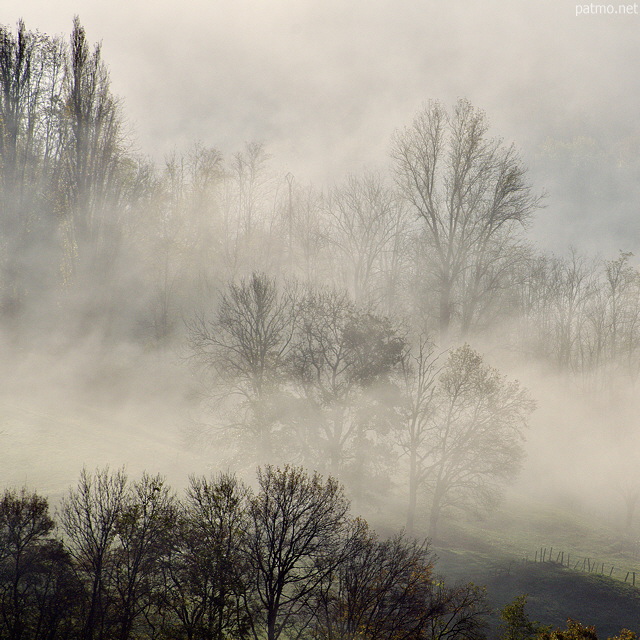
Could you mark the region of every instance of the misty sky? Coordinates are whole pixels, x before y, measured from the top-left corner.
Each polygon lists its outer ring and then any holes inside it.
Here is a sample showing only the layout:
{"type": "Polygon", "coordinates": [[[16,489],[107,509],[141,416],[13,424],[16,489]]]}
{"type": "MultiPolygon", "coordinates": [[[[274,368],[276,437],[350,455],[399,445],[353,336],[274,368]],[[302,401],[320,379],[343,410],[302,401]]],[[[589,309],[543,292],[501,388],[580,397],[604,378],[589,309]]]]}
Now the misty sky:
{"type": "Polygon", "coordinates": [[[534,237],[556,251],[570,243],[607,252],[619,248],[633,251],[640,241],[638,201],[640,130],[638,123],[640,39],[640,15],[577,15],[574,0],[185,0],[180,2],[129,0],[3,0],[0,21],[11,26],[22,16],[28,27],[52,34],[69,34],[73,15],[78,13],[91,41],[102,41],[115,93],[121,96],[140,151],[159,160],[174,148],[183,150],[196,140],[231,154],[246,141],[263,141],[278,164],[301,180],[319,183],[340,178],[346,172],[384,164],[392,132],[408,123],[422,102],[435,98],[449,104],[464,96],[487,111],[495,133],[521,148],[536,187],[548,193],[547,204],[534,229],[534,237]],[[571,156],[572,171],[566,172],[561,162],[549,162],[549,146],[571,156]],[[604,161],[581,161],[584,148],[604,161]],[[621,153],[632,168],[616,173],[621,153]],[[592,174],[604,166],[608,167],[602,180],[592,174]],[[594,184],[593,195],[582,187],[594,184]],[[566,141],[587,139],[578,145],[566,141]]]}

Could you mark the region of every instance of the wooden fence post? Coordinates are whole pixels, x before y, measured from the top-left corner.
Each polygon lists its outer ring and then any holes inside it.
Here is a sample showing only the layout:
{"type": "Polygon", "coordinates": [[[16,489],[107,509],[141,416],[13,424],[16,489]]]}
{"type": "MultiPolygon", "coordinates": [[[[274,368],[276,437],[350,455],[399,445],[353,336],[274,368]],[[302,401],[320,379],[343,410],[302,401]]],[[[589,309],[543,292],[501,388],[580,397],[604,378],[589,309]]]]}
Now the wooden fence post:
{"type": "MultiPolygon", "coordinates": [[[[602,575],[607,575],[605,572],[605,562],[598,563],[595,559],[592,562],[591,558],[584,557],[581,564],[579,556],[573,566],[573,570],[581,570],[590,573],[594,573],[602,575]],[[598,570],[598,564],[600,565],[598,570]]],[[[535,550],[533,562],[536,563],[554,562],[553,557],[553,547],[541,547],[535,550]]],[[[630,582],[635,588],[636,584],[636,571],[627,571],[624,580],[625,583],[630,582]]],[[[565,555],[564,551],[557,551],[555,562],[565,567],[565,555]]],[[[608,577],[612,578],[614,573],[617,569],[612,563],[608,573],[608,577]]],[[[571,554],[567,552],[566,565],[571,570],[571,554]]],[[[522,560],[525,564],[530,562],[528,554],[522,560]]],[[[622,576],[614,578],[617,580],[622,580],[622,576]]],[[[511,566],[507,571],[507,575],[509,575],[511,566]]],[[[625,569],[620,569],[621,572],[625,569]]]]}

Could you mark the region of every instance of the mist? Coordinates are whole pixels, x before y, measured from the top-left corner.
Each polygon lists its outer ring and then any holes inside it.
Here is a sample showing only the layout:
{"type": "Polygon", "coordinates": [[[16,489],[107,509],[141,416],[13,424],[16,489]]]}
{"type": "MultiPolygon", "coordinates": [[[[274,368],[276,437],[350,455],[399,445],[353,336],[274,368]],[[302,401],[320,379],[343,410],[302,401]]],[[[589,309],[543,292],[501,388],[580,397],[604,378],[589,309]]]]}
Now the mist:
{"type": "Polygon", "coordinates": [[[384,530],[405,526],[409,533],[439,541],[442,532],[538,502],[608,523],[626,545],[640,535],[637,427],[640,324],[639,222],[640,134],[637,117],[640,81],[628,68],[639,56],[638,15],[584,15],[569,1],[475,1],[235,2],[156,3],[152,12],[134,3],[7,1],[0,16],[4,37],[14,37],[19,19],[33,35],[46,94],[34,99],[17,128],[17,144],[0,146],[2,240],[0,293],[1,369],[0,477],[5,486],[30,486],[58,501],[83,468],[125,467],[131,475],[162,472],[176,488],[186,487],[189,475],[230,470],[251,483],[257,464],[296,464],[339,478],[355,508],[384,530]],[[443,425],[477,437],[489,423],[492,437],[474,441],[484,460],[456,449],[474,475],[473,489],[438,486],[434,469],[445,469],[443,425]],[[74,14],[86,40],[86,72],[98,102],[81,112],[86,84],[72,82],[74,14]],[[458,196],[473,222],[459,235],[440,236],[458,196]],[[456,193],[456,152],[467,153],[476,174],[456,193]],[[432,165],[420,159],[426,148],[445,150],[432,165]],[[425,139],[440,127],[439,145],[419,147],[425,139]]]}
{"type": "Polygon", "coordinates": [[[604,251],[633,250],[626,229],[633,226],[633,178],[617,179],[615,210],[608,200],[595,194],[576,211],[568,204],[602,167],[584,168],[573,181],[546,174],[545,144],[550,140],[565,145],[578,138],[594,139],[603,156],[615,156],[622,145],[637,150],[638,134],[635,115],[639,86],[628,65],[637,58],[636,16],[576,16],[576,3],[547,1],[518,3],[461,1],[445,6],[438,2],[271,2],[267,4],[245,1],[222,7],[221,3],[195,2],[180,8],[159,4],[151,16],[142,8],[119,2],[103,8],[97,3],[24,3],[5,2],[2,21],[10,26],[23,17],[28,25],[50,34],[68,34],[70,17],[78,13],[93,41],[101,41],[111,71],[114,93],[125,100],[127,117],[133,129],[139,151],[160,160],[174,148],[182,149],[197,140],[231,154],[246,141],[262,141],[285,169],[303,180],[325,183],[362,166],[385,163],[391,132],[406,123],[424,100],[439,99],[448,104],[463,96],[488,112],[496,134],[516,144],[531,165],[536,185],[553,195],[553,205],[541,213],[536,238],[558,252],[571,242],[604,251]]]}

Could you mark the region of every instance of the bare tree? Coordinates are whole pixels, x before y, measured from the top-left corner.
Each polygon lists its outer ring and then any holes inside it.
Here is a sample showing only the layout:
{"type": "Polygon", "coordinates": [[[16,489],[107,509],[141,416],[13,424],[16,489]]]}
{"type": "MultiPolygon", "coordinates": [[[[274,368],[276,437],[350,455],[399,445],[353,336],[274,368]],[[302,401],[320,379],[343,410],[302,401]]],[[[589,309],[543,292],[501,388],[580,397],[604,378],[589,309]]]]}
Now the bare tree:
{"type": "Polygon", "coordinates": [[[403,232],[405,212],[397,196],[384,185],[380,176],[370,173],[360,177],[352,175],[347,178],[344,184],[331,190],[326,200],[325,205],[328,227],[325,237],[327,242],[335,250],[334,273],[340,274],[339,283],[351,293],[356,303],[379,301],[385,275],[382,268],[391,261],[385,259],[388,254],[399,248],[395,244],[396,237],[403,232]]]}
{"type": "Polygon", "coordinates": [[[355,520],[347,540],[344,561],[328,575],[321,590],[311,604],[314,614],[314,637],[322,637],[331,640],[354,640],[363,637],[406,640],[420,636],[433,616],[440,612],[438,607],[431,607],[431,594],[433,586],[433,558],[426,544],[398,535],[381,542],[362,520],[355,520]]]}
{"type": "Polygon", "coordinates": [[[438,580],[433,583],[432,606],[439,613],[430,618],[426,633],[433,640],[481,640],[486,638],[486,617],[491,613],[491,609],[487,606],[485,588],[476,586],[472,583],[455,585],[451,587],[445,585],[444,580],[438,580]]]}
{"type": "Polygon", "coordinates": [[[429,436],[425,441],[426,449],[423,464],[426,471],[425,483],[430,503],[430,536],[435,539],[441,514],[448,507],[470,510],[477,510],[493,505],[499,495],[501,483],[514,477],[518,471],[524,454],[522,443],[524,430],[529,416],[535,406],[527,391],[521,388],[517,381],[509,382],[494,369],[488,366],[477,352],[465,345],[451,352],[439,378],[436,399],[436,410],[430,419],[429,436]]]}
{"type": "Polygon", "coordinates": [[[46,268],[38,269],[31,258],[36,250],[41,257],[44,247],[51,249],[51,238],[54,228],[49,211],[51,184],[60,152],[60,100],[62,89],[64,54],[61,40],[27,30],[24,23],[20,20],[15,34],[5,27],[0,25],[0,208],[3,213],[0,225],[0,285],[2,289],[2,307],[5,313],[14,314],[20,310],[30,290],[39,288],[48,280],[46,268]]]}
{"type": "Polygon", "coordinates": [[[254,274],[249,278],[229,285],[219,298],[217,311],[213,320],[200,315],[188,323],[190,349],[195,359],[215,372],[220,396],[228,398],[234,397],[239,399],[237,422],[224,425],[227,430],[233,427],[258,454],[269,457],[273,452],[273,431],[277,419],[270,401],[282,383],[286,372],[286,365],[294,330],[295,304],[295,290],[291,288],[281,291],[274,280],[263,274],[254,274]]]}
{"type": "Polygon", "coordinates": [[[122,123],[119,101],[111,94],[108,72],[101,56],[101,46],[97,45],[91,50],[85,31],[76,15],[74,22],[68,52],[64,91],[66,121],[64,152],[64,170],[58,186],[58,204],[64,236],[66,273],[71,275],[81,247],[94,252],[92,258],[106,254],[111,257],[118,230],[113,218],[120,207],[119,177],[124,153],[122,123]]]}
{"type": "Polygon", "coordinates": [[[239,222],[246,235],[251,236],[259,214],[259,209],[261,202],[261,190],[265,188],[267,177],[264,170],[268,157],[262,144],[253,142],[246,145],[244,150],[235,154],[232,163],[232,170],[237,182],[237,202],[239,217],[239,222]]]}
{"type": "Polygon", "coordinates": [[[310,185],[304,186],[293,183],[291,193],[292,200],[287,203],[287,228],[292,236],[293,241],[291,247],[293,253],[291,261],[295,274],[304,282],[310,284],[320,284],[326,271],[321,258],[322,249],[324,245],[324,236],[321,223],[322,213],[322,198],[320,193],[310,185]]]}
{"type": "Polygon", "coordinates": [[[278,227],[279,186],[274,174],[269,165],[270,157],[261,143],[253,142],[245,144],[242,150],[233,155],[226,170],[221,205],[227,229],[225,255],[229,277],[235,278],[253,271],[264,271],[273,272],[282,259],[282,230],[278,227]]]}
{"type": "Polygon", "coordinates": [[[301,468],[287,466],[282,469],[267,466],[258,471],[259,492],[249,498],[249,513],[250,523],[246,545],[246,557],[249,564],[247,602],[251,617],[251,629],[256,640],[266,636],[267,640],[276,640],[285,634],[289,637],[309,624],[307,604],[329,572],[333,571],[342,561],[343,538],[347,525],[348,503],[338,482],[334,478],[324,479],[316,473],[309,475],[301,468]]]}
{"type": "Polygon", "coordinates": [[[541,256],[532,261],[528,276],[521,289],[521,298],[523,323],[520,347],[535,356],[545,359],[554,365],[558,371],[588,376],[590,367],[589,323],[594,297],[598,290],[598,261],[580,254],[573,248],[565,258],[541,256]]]}
{"type": "Polygon", "coordinates": [[[585,371],[584,363],[586,354],[584,350],[586,333],[585,329],[587,317],[586,311],[592,298],[596,286],[597,272],[596,262],[572,250],[567,259],[555,262],[550,282],[554,295],[550,295],[552,325],[551,342],[547,342],[546,346],[551,348],[551,352],[560,370],[576,372],[585,371]]]}
{"type": "Polygon", "coordinates": [[[81,581],[86,588],[82,624],[81,638],[85,640],[102,639],[111,629],[110,609],[113,602],[112,586],[113,554],[116,543],[118,527],[128,499],[127,478],[123,471],[111,472],[107,467],[90,474],[85,468],[81,473],[77,488],[70,490],[61,503],[60,522],[67,537],[69,550],[74,560],[81,581]]]}
{"type": "Polygon", "coordinates": [[[406,531],[410,536],[414,529],[419,490],[423,485],[428,474],[427,460],[430,454],[430,442],[432,422],[436,408],[435,397],[437,378],[440,368],[438,355],[432,342],[421,335],[415,349],[407,349],[402,360],[402,370],[401,375],[403,399],[399,406],[400,424],[398,434],[399,445],[409,460],[408,481],[408,505],[406,531]]]}
{"type": "Polygon", "coordinates": [[[441,337],[447,339],[463,300],[466,306],[463,331],[469,331],[479,302],[495,289],[496,255],[510,249],[516,229],[526,225],[540,202],[526,182],[526,171],[513,147],[504,147],[501,141],[487,138],[488,126],[485,114],[465,100],[459,100],[451,115],[437,102],[428,103],[416,116],[413,123],[395,136],[392,154],[395,162],[396,179],[401,194],[424,222],[438,295],[438,318],[441,337]]]}
{"type": "Polygon", "coordinates": [[[177,510],[174,499],[162,477],[149,475],[145,473],[140,480],[132,484],[116,521],[117,547],[113,553],[113,575],[115,608],[117,612],[114,616],[117,628],[115,637],[119,640],[129,640],[135,632],[136,625],[153,603],[153,584],[159,561],[169,544],[177,510]]]}
{"type": "Polygon", "coordinates": [[[144,253],[151,287],[147,325],[157,345],[170,339],[178,329],[181,314],[189,313],[192,301],[202,296],[208,286],[218,284],[217,278],[224,277],[225,254],[233,243],[220,210],[220,201],[225,175],[222,156],[216,149],[195,145],[185,154],[173,153],[166,157],[162,171],[152,173],[148,199],[141,211],[142,225],[135,231],[135,240],[144,253]]]}
{"type": "MultiPolygon", "coordinates": [[[[0,500],[0,634],[10,640],[19,640],[26,637],[34,637],[38,624],[37,590],[43,573],[42,560],[41,556],[56,546],[55,541],[50,536],[55,525],[48,512],[48,503],[46,499],[36,494],[31,494],[24,489],[19,491],[6,490],[0,500]]],[[[63,564],[63,556],[59,563],[63,564]]]]}
{"type": "Polygon", "coordinates": [[[245,638],[248,628],[247,614],[244,609],[243,600],[246,575],[246,565],[242,550],[247,523],[245,487],[233,475],[222,474],[211,478],[191,477],[183,507],[175,522],[173,542],[161,562],[160,571],[162,585],[157,596],[157,610],[154,617],[167,632],[205,640],[221,640],[232,635],[245,638]]]}
{"type": "Polygon", "coordinates": [[[26,156],[33,152],[33,147],[29,145],[29,130],[33,131],[35,114],[39,105],[38,84],[34,76],[38,73],[37,65],[38,41],[36,34],[27,31],[24,22],[20,20],[15,36],[5,27],[0,27],[0,154],[2,173],[1,193],[4,212],[12,212],[24,186],[20,183],[18,175],[26,156]]]}
{"type": "Polygon", "coordinates": [[[602,385],[612,392],[620,382],[620,374],[635,380],[638,372],[637,360],[640,347],[640,271],[630,263],[633,254],[621,252],[617,259],[605,261],[601,267],[592,302],[586,313],[586,324],[589,330],[585,340],[589,355],[588,365],[594,368],[602,385]]]}
{"type": "Polygon", "coordinates": [[[389,640],[408,640],[416,638],[480,639],[484,637],[485,619],[489,612],[483,590],[471,584],[447,586],[443,578],[434,574],[435,558],[430,551],[427,541],[420,541],[398,534],[381,541],[362,520],[355,520],[345,543],[345,559],[325,580],[320,591],[311,604],[314,616],[313,635],[331,640],[355,640],[362,637],[389,640]]]}

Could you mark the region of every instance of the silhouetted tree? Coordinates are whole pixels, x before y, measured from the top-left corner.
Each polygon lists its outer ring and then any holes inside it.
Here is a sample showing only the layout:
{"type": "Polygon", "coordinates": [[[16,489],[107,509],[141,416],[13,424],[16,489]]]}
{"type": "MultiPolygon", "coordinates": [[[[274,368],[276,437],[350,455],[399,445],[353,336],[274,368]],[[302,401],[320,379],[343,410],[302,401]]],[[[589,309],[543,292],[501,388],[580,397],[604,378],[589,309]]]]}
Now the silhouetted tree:
{"type": "Polygon", "coordinates": [[[129,640],[134,634],[137,624],[152,605],[154,594],[154,584],[160,560],[171,542],[173,528],[177,510],[174,499],[162,477],[145,474],[131,485],[115,524],[115,531],[117,535],[117,547],[113,552],[113,592],[116,630],[114,637],[118,640],[129,640]]]}
{"type": "Polygon", "coordinates": [[[246,489],[233,475],[221,474],[210,479],[192,477],[182,511],[175,524],[173,544],[161,563],[162,586],[159,591],[156,618],[167,618],[162,625],[169,635],[207,640],[221,640],[228,637],[247,637],[248,623],[243,603],[245,583],[248,578],[242,550],[247,522],[246,489]]]}
{"type": "Polygon", "coordinates": [[[77,488],[71,489],[62,500],[60,512],[60,522],[68,541],[68,547],[74,561],[74,565],[84,589],[82,608],[82,640],[102,639],[113,631],[113,591],[114,551],[119,526],[127,505],[128,495],[127,478],[123,471],[111,472],[107,467],[91,474],[85,468],[81,473],[77,488]]]}
{"type": "Polygon", "coordinates": [[[248,564],[247,608],[251,615],[251,629],[254,637],[275,640],[309,624],[307,604],[326,576],[343,561],[343,540],[347,525],[348,503],[338,482],[332,478],[324,479],[316,473],[309,475],[303,469],[287,466],[282,469],[267,466],[258,471],[259,491],[249,497],[248,509],[249,523],[245,551],[248,564]]]}
{"type": "Polygon", "coordinates": [[[396,134],[392,153],[400,192],[424,223],[432,273],[438,297],[438,321],[441,338],[447,341],[455,318],[460,318],[460,328],[463,334],[475,328],[484,303],[500,285],[500,275],[508,272],[519,242],[518,229],[525,227],[540,202],[526,181],[526,171],[513,147],[504,147],[500,140],[487,138],[488,124],[485,114],[465,100],[459,100],[450,115],[438,102],[430,102],[418,113],[410,126],[396,134]]]}
{"type": "Polygon", "coordinates": [[[384,267],[392,262],[387,255],[398,248],[394,240],[404,232],[406,214],[397,196],[385,186],[380,175],[368,174],[361,177],[350,175],[342,185],[331,190],[325,204],[328,231],[323,236],[334,254],[333,271],[337,277],[336,286],[343,286],[349,291],[356,303],[368,303],[380,301],[385,282],[384,267]]]}
{"type": "Polygon", "coordinates": [[[412,640],[422,638],[483,638],[487,608],[484,591],[472,584],[448,587],[442,578],[433,574],[434,559],[426,541],[422,542],[398,534],[386,540],[380,540],[362,520],[355,520],[346,539],[344,559],[326,578],[311,606],[314,616],[313,637],[321,637],[330,640],[354,640],[361,638],[412,640]]]}
{"type": "Polygon", "coordinates": [[[421,637],[431,618],[439,613],[438,606],[434,609],[431,602],[433,558],[426,545],[398,535],[381,542],[362,520],[355,520],[347,540],[343,561],[327,576],[320,591],[311,604],[314,613],[313,636],[336,640],[354,640],[360,637],[402,640],[421,637]]]}
{"type": "Polygon", "coordinates": [[[62,88],[64,57],[62,40],[26,30],[24,22],[20,21],[14,34],[6,27],[0,25],[0,209],[2,213],[0,224],[0,281],[2,311],[8,315],[14,315],[20,311],[28,293],[43,286],[43,282],[48,282],[47,267],[34,260],[35,256],[55,259],[56,253],[49,256],[52,246],[51,237],[56,225],[47,206],[51,204],[51,184],[59,158],[61,146],[59,105],[62,88]]]}
{"type": "Polygon", "coordinates": [[[63,98],[66,108],[67,125],[64,149],[64,173],[59,188],[59,200],[61,208],[66,254],[66,269],[71,273],[80,250],[92,252],[92,259],[106,251],[110,258],[113,254],[112,244],[119,232],[114,217],[119,209],[121,191],[119,187],[120,171],[124,154],[122,124],[119,102],[111,93],[108,72],[101,56],[101,45],[96,45],[92,51],[84,29],[76,15],[73,25],[68,52],[63,98]]]}
{"type": "Polygon", "coordinates": [[[425,337],[421,335],[415,348],[406,348],[401,364],[402,399],[398,407],[400,422],[398,433],[398,442],[404,454],[408,456],[408,505],[406,531],[412,535],[415,522],[419,489],[425,482],[429,469],[427,460],[431,453],[430,442],[432,422],[436,409],[435,394],[437,386],[437,375],[441,367],[434,345],[425,337]]]}
{"type": "Polygon", "coordinates": [[[483,640],[486,636],[486,617],[491,611],[487,606],[485,589],[470,583],[448,587],[443,580],[434,581],[431,606],[439,613],[429,619],[427,634],[432,640],[483,640]]]}
{"type": "Polygon", "coordinates": [[[36,559],[38,554],[45,546],[55,525],[48,513],[48,503],[46,499],[22,489],[21,492],[6,490],[0,502],[0,627],[10,640],[18,640],[33,633],[33,616],[38,614],[33,610],[34,573],[37,563],[36,559]]]}
{"type": "Polygon", "coordinates": [[[327,289],[309,289],[298,306],[296,334],[291,356],[292,373],[300,394],[306,402],[306,410],[300,435],[303,457],[317,464],[326,464],[331,474],[350,477],[352,488],[368,474],[370,483],[373,475],[381,472],[380,466],[389,450],[387,439],[392,421],[391,410],[398,394],[393,378],[399,367],[405,342],[392,321],[356,306],[345,293],[327,289]]]}

